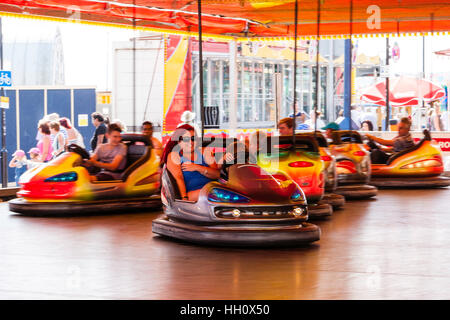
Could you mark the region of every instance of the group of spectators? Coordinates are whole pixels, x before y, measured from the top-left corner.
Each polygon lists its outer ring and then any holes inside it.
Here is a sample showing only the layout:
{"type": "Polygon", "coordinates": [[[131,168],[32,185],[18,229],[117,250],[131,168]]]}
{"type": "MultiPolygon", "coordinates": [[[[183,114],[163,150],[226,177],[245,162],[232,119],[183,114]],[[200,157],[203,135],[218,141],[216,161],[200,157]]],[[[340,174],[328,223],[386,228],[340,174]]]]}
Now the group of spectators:
{"type": "Polygon", "coordinates": [[[13,157],[8,166],[15,169],[15,180],[17,185],[21,175],[27,170],[35,167],[42,163],[47,162],[57,157],[65,151],[68,145],[74,143],[84,147],[83,138],[75,127],[71,123],[69,119],[65,117],[61,117],[56,113],[52,113],[40,120],[38,124],[38,131],[36,137],[37,142],[35,147],[31,148],[28,152],[30,159],[27,158],[25,151],[19,149],[14,152],[13,157]]]}
{"type": "MultiPolygon", "coordinates": [[[[425,120],[422,125],[422,129],[425,128],[431,131],[446,131],[450,130],[450,120],[448,111],[441,110],[441,104],[439,100],[435,100],[430,102],[426,105],[425,120]]],[[[365,111],[356,105],[352,105],[351,108],[352,130],[372,131],[376,131],[378,127],[377,114],[375,113],[376,107],[368,107],[365,111]],[[368,109],[372,109],[369,112],[368,109]]],[[[399,124],[401,119],[405,117],[411,117],[406,110],[406,107],[394,107],[394,114],[391,120],[397,125],[399,124]]],[[[340,110],[339,116],[335,122],[339,124],[344,119],[343,114],[343,110],[340,110]]],[[[385,118],[382,121],[382,129],[386,125],[384,124],[385,118]]]]}
{"type": "Polygon", "coordinates": [[[450,129],[449,124],[448,111],[442,111],[441,109],[440,102],[437,100],[431,102],[429,106],[427,111],[426,124],[427,129],[431,131],[446,131],[450,129]]]}
{"type": "Polygon", "coordinates": [[[36,138],[37,142],[36,146],[39,150],[39,162],[47,162],[57,157],[65,151],[68,145],[74,143],[84,147],[83,138],[77,129],[72,125],[70,120],[65,117],[61,117],[61,119],[57,113],[51,113],[38,122],[38,132],[36,138]]]}
{"type": "MultiPolygon", "coordinates": [[[[370,112],[361,112],[356,105],[352,106],[351,115],[352,119],[351,126],[352,130],[374,131],[376,123],[376,115],[370,112]]],[[[325,122],[319,117],[323,114],[319,111],[311,110],[309,115],[302,111],[298,112],[296,116],[296,130],[313,130],[316,128],[319,130],[325,126],[325,122]]],[[[338,117],[334,123],[340,124],[344,120],[343,111],[342,109],[338,117]]]]}

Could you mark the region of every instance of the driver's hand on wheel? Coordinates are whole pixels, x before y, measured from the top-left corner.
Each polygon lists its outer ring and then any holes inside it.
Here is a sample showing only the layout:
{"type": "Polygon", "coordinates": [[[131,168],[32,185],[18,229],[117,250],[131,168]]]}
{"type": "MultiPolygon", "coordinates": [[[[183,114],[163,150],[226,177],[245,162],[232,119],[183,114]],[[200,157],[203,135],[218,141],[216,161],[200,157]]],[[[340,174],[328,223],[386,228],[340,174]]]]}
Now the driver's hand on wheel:
{"type": "Polygon", "coordinates": [[[89,167],[93,165],[94,164],[90,161],[92,160],[84,160],[83,163],[85,166],[89,167]]]}

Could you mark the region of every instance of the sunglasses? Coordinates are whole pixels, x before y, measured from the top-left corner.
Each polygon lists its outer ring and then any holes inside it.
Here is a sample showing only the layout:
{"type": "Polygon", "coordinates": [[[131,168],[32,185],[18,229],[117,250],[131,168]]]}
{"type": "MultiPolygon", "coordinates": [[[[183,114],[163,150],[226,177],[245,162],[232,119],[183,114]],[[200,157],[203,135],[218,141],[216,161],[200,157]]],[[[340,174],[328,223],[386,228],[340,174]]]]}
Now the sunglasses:
{"type": "Polygon", "coordinates": [[[179,142],[183,141],[184,142],[188,142],[192,141],[192,142],[196,140],[195,136],[190,136],[192,137],[179,137],[179,142]]]}

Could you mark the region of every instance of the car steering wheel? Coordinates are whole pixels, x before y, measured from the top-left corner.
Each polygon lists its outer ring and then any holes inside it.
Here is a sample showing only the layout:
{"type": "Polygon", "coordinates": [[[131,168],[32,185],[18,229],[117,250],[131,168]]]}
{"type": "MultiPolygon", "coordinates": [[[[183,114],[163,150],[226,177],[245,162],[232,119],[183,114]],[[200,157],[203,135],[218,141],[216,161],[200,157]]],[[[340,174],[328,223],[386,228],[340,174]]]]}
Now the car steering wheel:
{"type": "Polygon", "coordinates": [[[82,159],[90,159],[90,155],[88,151],[78,145],[74,144],[72,144],[68,146],[68,150],[69,152],[73,152],[81,156],[82,159]]]}

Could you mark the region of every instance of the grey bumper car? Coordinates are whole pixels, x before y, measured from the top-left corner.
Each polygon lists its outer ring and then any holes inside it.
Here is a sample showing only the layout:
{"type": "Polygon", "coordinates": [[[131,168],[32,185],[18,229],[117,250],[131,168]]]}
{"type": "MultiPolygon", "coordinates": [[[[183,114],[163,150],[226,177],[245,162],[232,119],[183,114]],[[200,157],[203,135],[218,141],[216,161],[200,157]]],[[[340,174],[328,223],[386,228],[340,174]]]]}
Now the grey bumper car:
{"type": "Polygon", "coordinates": [[[180,196],[176,182],[168,170],[163,169],[161,195],[165,216],[153,221],[152,231],[159,235],[180,240],[204,245],[250,247],[285,246],[303,245],[319,240],[320,236],[320,230],[318,226],[306,222],[308,215],[308,209],[304,194],[295,182],[289,180],[285,183],[281,183],[272,176],[254,164],[237,164],[229,167],[229,181],[220,180],[209,183],[202,188],[197,202],[184,201],[180,200],[180,196]]]}

